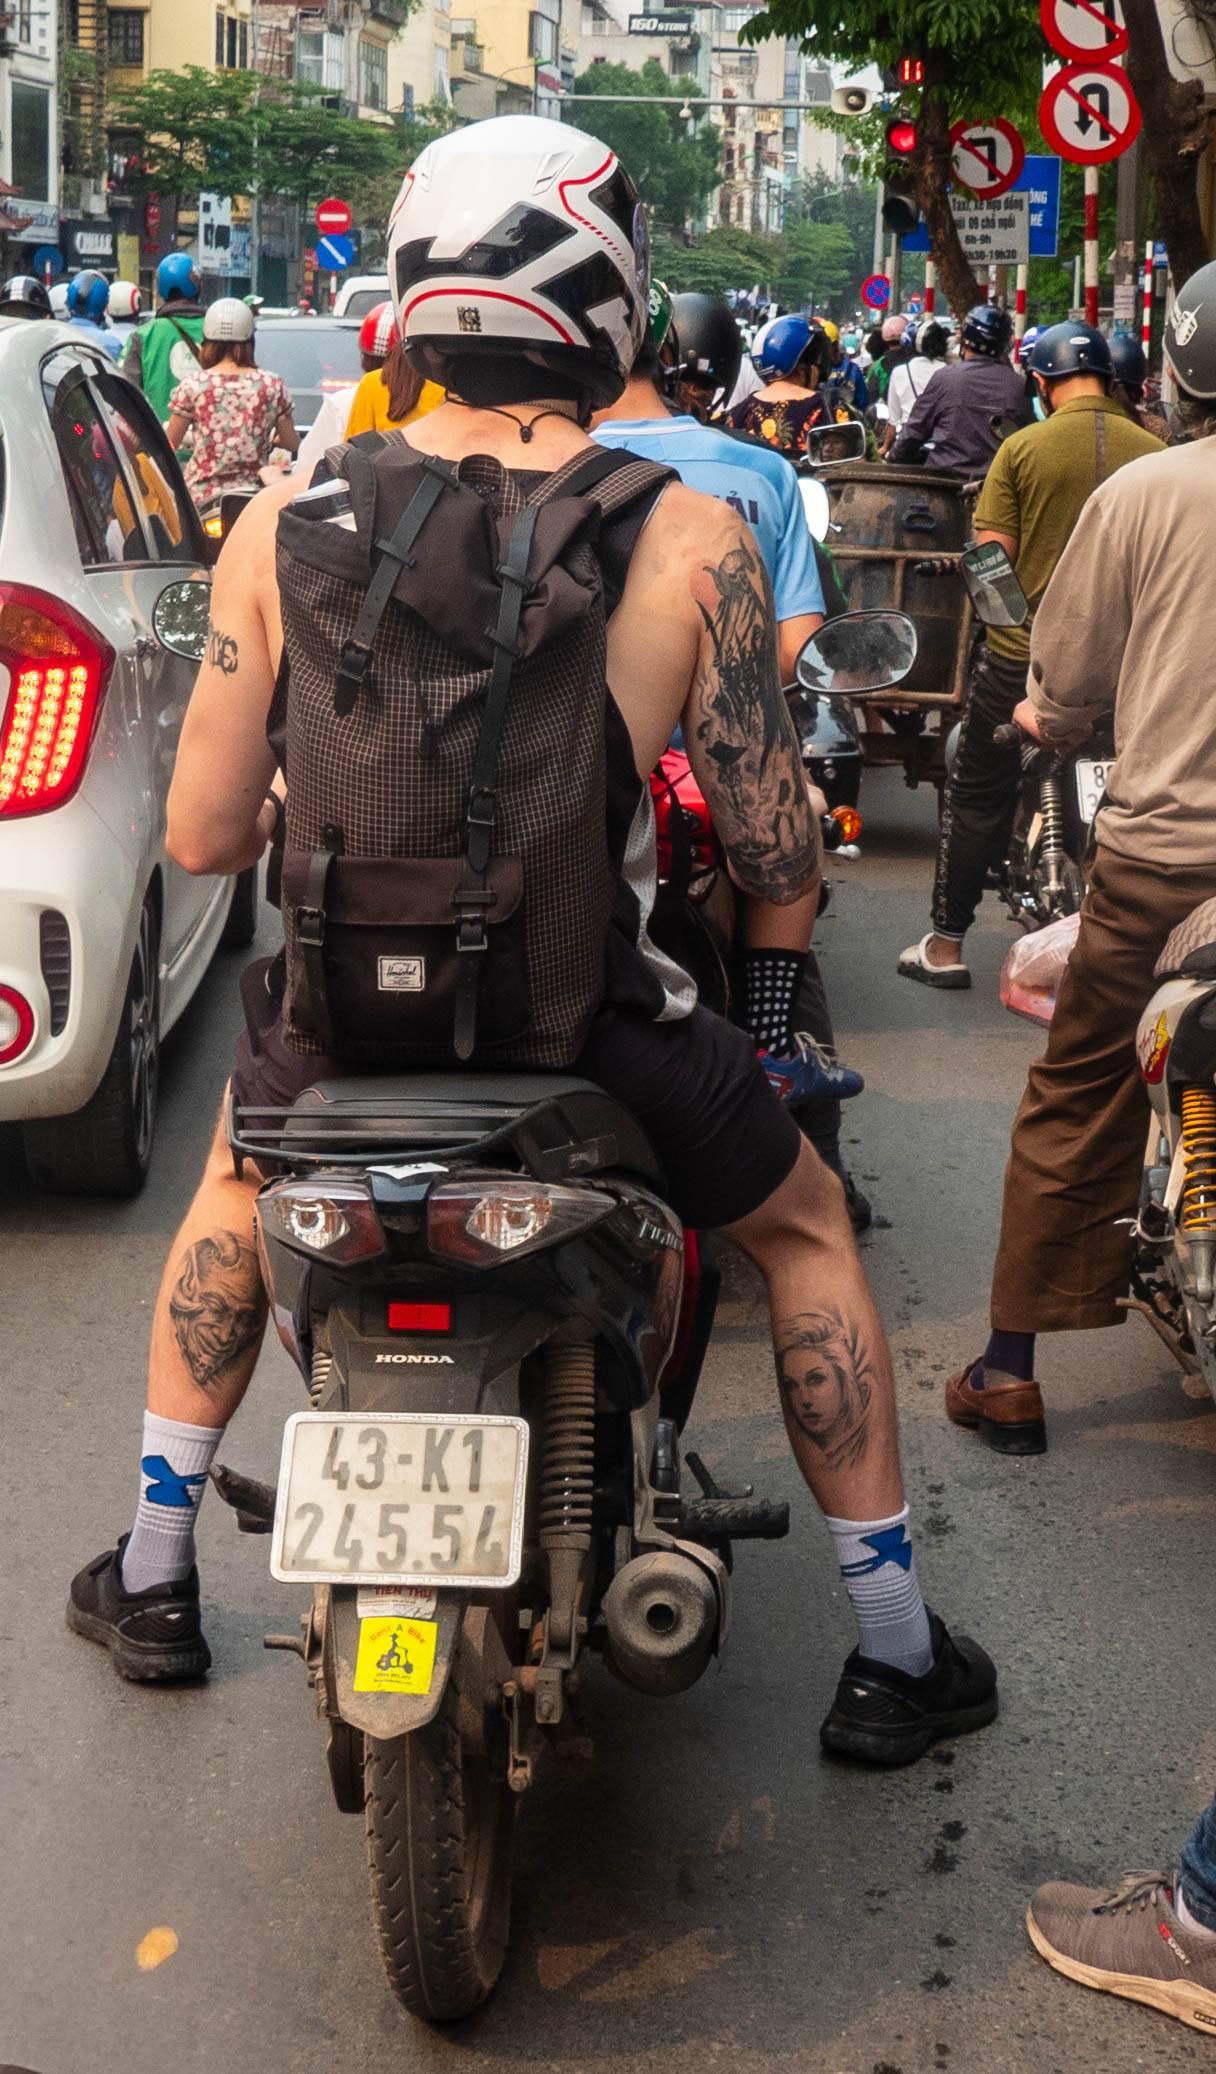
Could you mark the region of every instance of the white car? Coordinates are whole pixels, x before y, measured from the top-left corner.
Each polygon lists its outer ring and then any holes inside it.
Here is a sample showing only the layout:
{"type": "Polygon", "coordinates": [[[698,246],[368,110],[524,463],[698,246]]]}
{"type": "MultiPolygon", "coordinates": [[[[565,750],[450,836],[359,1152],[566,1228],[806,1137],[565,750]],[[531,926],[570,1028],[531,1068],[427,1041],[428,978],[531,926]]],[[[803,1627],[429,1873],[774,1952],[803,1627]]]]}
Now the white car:
{"type": "Polygon", "coordinates": [[[351,276],[340,286],[332,313],[336,317],[363,317],[391,296],[388,273],[359,276],[351,276]]]}
{"type": "Polygon", "coordinates": [[[60,323],[7,318],[0,323],[0,1123],[21,1122],[27,1161],[35,1180],[54,1189],[103,1194],[133,1194],[147,1175],[155,1118],[160,1040],[187,1007],[219,943],[248,943],[256,928],[256,872],[233,878],[193,878],[165,855],[165,802],[195,666],[168,652],[155,633],[157,609],[205,605],[209,556],[190,498],[161,428],[136,390],[82,333],[60,323]]]}

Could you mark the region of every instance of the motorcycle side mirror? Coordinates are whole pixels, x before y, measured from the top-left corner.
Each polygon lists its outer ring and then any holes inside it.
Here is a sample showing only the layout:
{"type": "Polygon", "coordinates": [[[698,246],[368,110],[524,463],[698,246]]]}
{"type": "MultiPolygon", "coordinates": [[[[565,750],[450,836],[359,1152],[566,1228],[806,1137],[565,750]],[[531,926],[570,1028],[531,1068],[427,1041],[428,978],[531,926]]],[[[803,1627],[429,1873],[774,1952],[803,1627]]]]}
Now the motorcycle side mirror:
{"type": "Polygon", "coordinates": [[[977,618],[985,627],[1013,627],[1023,625],[1029,614],[1029,602],[1004,547],[998,541],[989,541],[964,550],[960,558],[960,570],[977,618]]]}
{"type": "Polygon", "coordinates": [[[798,479],[798,488],[809,530],[816,541],[823,542],[827,536],[830,524],[830,503],[827,491],[817,478],[801,474],[798,479]]]}
{"type": "Polygon", "coordinates": [[[160,644],[172,653],[190,661],[200,662],[205,652],[210,622],[210,581],[195,578],[170,584],[157,598],[152,613],[153,630],[160,644]]]}
{"type": "Polygon", "coordinates": [[[857,420],[851,419],[845,422],[820,425],[812,428],[807,436],[807,461],[814,467],[864,459],[866,451],[866,433],[864,425],[857,420]]]}
{"type": "Polygon", "coordinates": [[[910,618],[895,612],[868,611],[844,614],[826,621],[805,645],[798,658],[795,673],[798,684],[807,691],[855,695],[889,688],[906,678],[917,657],[917,635],[910,618]]]}

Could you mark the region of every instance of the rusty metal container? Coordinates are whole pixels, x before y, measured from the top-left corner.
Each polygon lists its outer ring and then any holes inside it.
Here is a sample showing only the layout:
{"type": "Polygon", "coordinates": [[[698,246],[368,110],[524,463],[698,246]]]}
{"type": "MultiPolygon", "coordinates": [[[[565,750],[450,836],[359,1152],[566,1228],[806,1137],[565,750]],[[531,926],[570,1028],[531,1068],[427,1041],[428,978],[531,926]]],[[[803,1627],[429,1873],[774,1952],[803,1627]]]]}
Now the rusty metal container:
{"type": "Polygon", "coordinates": [[[956,561],[971,532],[971,509],[961,478],[924,469],[857,460],[824,468],[819,476],[829,496],[833,529],[828,541],[851,610],[899,610],[911,617],[918,633],[918,658],[913,670],[893,694],[875,694],[881,704],[903,707],[962,704],[974,627],[973,613],[956,561]],[[932,573],[918,567],[929,560],[940,564],[932,573]]]}

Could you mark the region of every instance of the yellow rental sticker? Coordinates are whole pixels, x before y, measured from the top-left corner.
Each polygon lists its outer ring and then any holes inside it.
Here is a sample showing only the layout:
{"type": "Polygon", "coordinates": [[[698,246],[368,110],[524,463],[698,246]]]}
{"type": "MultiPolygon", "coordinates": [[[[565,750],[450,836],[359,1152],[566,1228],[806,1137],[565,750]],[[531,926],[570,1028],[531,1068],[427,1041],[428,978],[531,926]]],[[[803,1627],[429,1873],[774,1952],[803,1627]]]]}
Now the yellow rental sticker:
{"type": "Polygon", "coordinates": [[[379,1617],[362,1620],[354,1684],[356,1692],[384,1692],[423,1695],[429,1692],[433,1675],[438,1629],[438,1622],[409,1619],[379,1617]]]}

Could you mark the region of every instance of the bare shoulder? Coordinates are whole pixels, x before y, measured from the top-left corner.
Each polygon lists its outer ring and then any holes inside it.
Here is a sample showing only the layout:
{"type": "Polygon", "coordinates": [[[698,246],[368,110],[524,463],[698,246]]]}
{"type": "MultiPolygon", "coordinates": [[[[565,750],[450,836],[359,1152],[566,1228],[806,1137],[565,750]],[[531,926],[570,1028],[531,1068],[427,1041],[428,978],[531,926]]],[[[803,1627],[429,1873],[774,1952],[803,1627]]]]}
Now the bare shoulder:
{"type": "Polygon", "coordinates": [[[640,541],[635,561],[645,581],[673,587],[679,600],[712,607],[716,593],[712,574],[734,550],[745,549],[758,559],[755,540],[742,518],[724,501],[674,482],[666,489],[640,541]]]}

